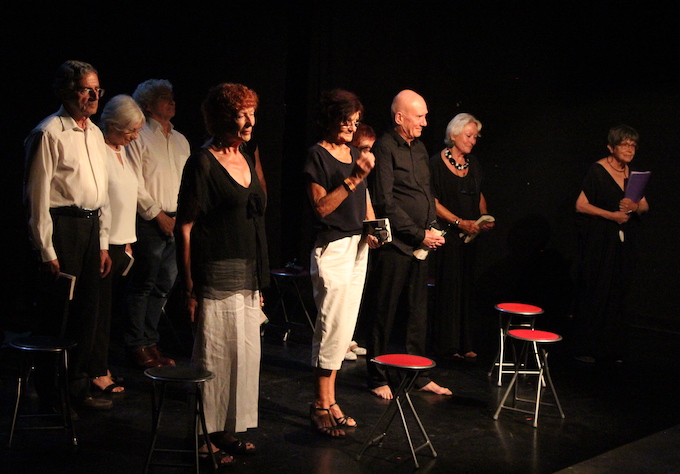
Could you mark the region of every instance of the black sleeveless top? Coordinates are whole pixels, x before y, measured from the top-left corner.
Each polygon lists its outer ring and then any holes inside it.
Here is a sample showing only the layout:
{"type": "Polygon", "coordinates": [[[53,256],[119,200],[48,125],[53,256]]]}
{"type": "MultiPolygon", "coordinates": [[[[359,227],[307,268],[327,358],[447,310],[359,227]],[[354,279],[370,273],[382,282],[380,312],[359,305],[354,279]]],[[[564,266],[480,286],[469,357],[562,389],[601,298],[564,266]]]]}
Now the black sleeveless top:
{"type": "Polygon", "coordinates": [[[179,195],[178,222],[194,222],[190,237],[192,277],[196,286],[208,285],[219,290],[231,291],[245,289],[259,289],[269,285],[269,272],[264,215],[267,198],[256,174],[254,159],[243,144],[240,149],[250,168],[251,182],[248,188],[238,184],[208,149],[204,148],[190,156],[185,166],[179,195]]]}

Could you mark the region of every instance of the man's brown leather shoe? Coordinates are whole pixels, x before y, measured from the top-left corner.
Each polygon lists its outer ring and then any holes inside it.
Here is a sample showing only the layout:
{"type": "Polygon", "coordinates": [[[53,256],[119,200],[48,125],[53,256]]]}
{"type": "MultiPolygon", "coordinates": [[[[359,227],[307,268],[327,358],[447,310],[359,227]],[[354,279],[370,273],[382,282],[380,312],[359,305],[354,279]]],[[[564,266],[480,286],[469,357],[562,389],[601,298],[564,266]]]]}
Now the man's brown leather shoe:
{"type": "Polygon", "coordinates": [[[132,356],[134,363],[138,366],[142,368],[150,368],[159,367],[164,365],[156,358],[148,346],[144,348],[140,349],[132,352],[132,356]]]}
{"type": "Polygon", "coordinates": [[[163,366],[175,366],[176,364],[174,360],[170,358],[164,357],[156,344],[153,345],[146,348],[151,355],[163,366]]]}

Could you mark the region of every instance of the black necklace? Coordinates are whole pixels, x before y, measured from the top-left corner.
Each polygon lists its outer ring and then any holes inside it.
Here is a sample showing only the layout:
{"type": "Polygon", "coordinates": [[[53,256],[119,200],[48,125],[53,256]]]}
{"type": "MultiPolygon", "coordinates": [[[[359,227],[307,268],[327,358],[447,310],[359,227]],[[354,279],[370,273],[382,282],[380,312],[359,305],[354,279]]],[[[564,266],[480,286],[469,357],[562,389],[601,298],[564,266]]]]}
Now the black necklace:
{"type": "Polygon", "coordinates": [[[466,154],[464,157],[465,161],[464,165],[458,164],[453,157],[451,153],[450,149],[447,148],[445,152],[445,157],[449,160],[450,164],[454,166],[457,169],[461,171],[467,169],[469,166],[469,160],[466,154]]]}

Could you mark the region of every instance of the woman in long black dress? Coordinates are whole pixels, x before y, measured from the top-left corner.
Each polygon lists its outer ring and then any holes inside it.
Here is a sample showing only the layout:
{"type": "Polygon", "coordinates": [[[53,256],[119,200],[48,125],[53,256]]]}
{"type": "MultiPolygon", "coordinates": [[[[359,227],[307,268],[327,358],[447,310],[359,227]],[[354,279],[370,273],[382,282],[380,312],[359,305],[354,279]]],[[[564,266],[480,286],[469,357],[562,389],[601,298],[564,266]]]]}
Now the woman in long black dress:
{"type": "Polygon", "coordinates": [[[597,358],[612,358],[617,359],[621,357],[621,304],[625,294],[634,241],[632,230],[639,221],[639,217],[650,209],[645,197],[636,203],[625,197],[625,184],[630,175],[629,165],[635,155],[639,140],[639,134],[630,126],[622,125],[610,129],[608,137],[609,155],[592,164],[585,177],[576,204],[579,243],[578,252],[578,266],[574,339],[572,343],[575,356],[585,362],[592,362],[597,358]]]}
{"type": "Polygon", "coordinates": [[[438,220],[449,229],[445,237],[447,242],[436,251],[436,257],[434,319],[434,349],[439,356],[460,359],[474,359],[478,356],[474,351],[471,328],[475,313],[474,286],[477,239],[464,244],[463,237],[492,229],[493,222],[478,225],[476,221],[482,215],[487,213],[487,204],[483,192],[483,174],[478,159],[469,153],[475,145],[482,125],[473,115],[462,113],[455,116],[447,126],[445,137],[446,149],[431,157],[430,164],[432,189],[434,193],[438,220]]]}

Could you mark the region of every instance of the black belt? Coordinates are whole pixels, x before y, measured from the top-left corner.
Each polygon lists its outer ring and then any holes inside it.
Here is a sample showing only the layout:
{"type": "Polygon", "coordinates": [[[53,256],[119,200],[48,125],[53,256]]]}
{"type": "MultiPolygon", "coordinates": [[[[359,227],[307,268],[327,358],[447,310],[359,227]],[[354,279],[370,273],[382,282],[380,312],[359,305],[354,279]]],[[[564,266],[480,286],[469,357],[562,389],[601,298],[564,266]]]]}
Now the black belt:
{"type": "Polygon", "coordinates": [[[100,213],[99,209],[92,210],[79,208],[76,206],[65,206],[63,207],[51,208],[50,211],[51,214],[56,215],[90,219],[99,217],[100,213]]]}

